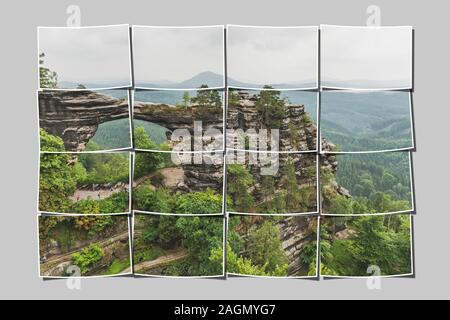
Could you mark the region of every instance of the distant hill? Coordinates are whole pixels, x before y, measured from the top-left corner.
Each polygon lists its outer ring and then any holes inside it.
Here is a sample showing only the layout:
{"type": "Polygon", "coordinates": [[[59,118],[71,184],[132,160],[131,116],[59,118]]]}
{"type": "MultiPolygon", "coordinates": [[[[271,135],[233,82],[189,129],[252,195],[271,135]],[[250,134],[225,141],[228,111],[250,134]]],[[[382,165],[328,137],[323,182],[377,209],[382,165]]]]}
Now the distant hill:
{"type": "Polygon", "coordinates": [[[193,88],[191,89],[197,88],[204,84],[208,85],[208,87],[224,87],[224,79],[223,75],[220,75],[210,71],[206,71],[198,74],[189,79],[183,81],[179,83],[175,83],[166,81],[160,81],[136,83],[136,87],[157,88],[166,88],[170,89],[179,88],[193,88]]]}

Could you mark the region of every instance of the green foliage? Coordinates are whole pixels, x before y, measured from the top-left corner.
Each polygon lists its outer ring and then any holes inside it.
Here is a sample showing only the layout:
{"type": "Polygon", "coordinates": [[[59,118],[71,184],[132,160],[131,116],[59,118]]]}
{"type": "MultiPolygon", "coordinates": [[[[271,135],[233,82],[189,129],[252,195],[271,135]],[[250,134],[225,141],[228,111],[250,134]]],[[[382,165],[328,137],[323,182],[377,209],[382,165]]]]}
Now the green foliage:
{"type": "Polygon", "coordinates": [[[227,265],[229,272],[239,274],[243,274],[259,276],[287,276],[287,272],[289,262],[287,256],[282,248],[280,231],[276,224],[277,218],[266,218],[261,222],[256,222],[253,218],[241,216],[236,216],[229,219],[228,228],[227,265]]]}
{"type": "Polygon", "coordinates": [[[40,148],[42,151],[53,152],[64,152],[65,150],[64,144],[63,140],[59,137],[51,135],[44,130],[44,129],[40,128],[40,148]]]}
{"type": "Polygon", "coordinates": [[[183,99],[182,97],[183,102],[182,103],[183,107],[188,108],[191,102],[191,96],[190,96],[188,91],[185,91],[183,94],[183,99]]]}
{"type": "Polygon", "coordinates": [[[139,210],[151,212],[172,213],[173,204],[171,196],[166,189],[157,189],[155,190],[151,187],[147,185],[143,185],[134,189],[133,196],[133,202],[135,210],[139,210]]]}
{"type": "Polygon", "coordinates": [[[93,214],[116,213],[123,213],[129,211],[129,196],[128,192],[118,192],[105,199],[97,200],[89,200],[91,199],[81,200],[73,203],[71,207],[71,212],[78,213],[93,214]]]}
{"type": "Polygon", "coordinates": [[[261,116],[262,121],[266,128],[272,129],[276,129],[280,128],[282,124],[282,120],[285,116],[285,102],[280,96],[280,91],[270,90],[272,87],[268,86],[264,86],[264,87],[257,96],[257,100],[255,104],[257,109],[261,116]]]}
{"type": "Polygon", "coordinates": [[[114,260],[112,264],[109,267],[106,273],[104,274],[109,275],[114,275],[119,274],[125,270],[126,269],[130,267],[130,260],[128,259],[125,259],[121,260],[114,260]]]}
{"type": "Polygon", "coordinates": [[[135,259],[140,262],[153,260],[160,256],[167,254],[165,252],[182,248],[187,251],[188,255],[183,261],[179,261],[163,268],[161,272],[164,274],[177,275],[214,275],[221,274],[223,266],[222,261],[224,252],[220,261],[216,260],[219,252],[223,250],[223,218],[194,216],[188,217],[167,216],[163,215],[159,216],[146,216],[142,215],[137,217],[140,235],[136,241],[135,259]]]}
{"type": "Polygon", "coordinates": [[[282,178],[281,183],[283,188],[286,192],[285,197],[286,209],[290,212],[295,211],[299,212],[303,212],[307,209],[302,206],[303,201],[302,200],[302,194],[299,186],[297,180],[294,163],[290,157],[286,162],[283,167],[282,178]]]}
{"type": "Polygon", "coordinates": [[[208,189],[204,192],[197,192],[187,193],[176,197],[175,206],[175,213],[192,214],[205,214],[222,213],[222,195],[216,193],[213,189],[208,189]]]}
{"type": "Polygon", "coordinates": [[[88,149],[92,149],[92,144],[94,143],[102,147],[102,149],[112,149],[129,148],[131,147],[130,130],[130,118],[125,118],[127,119],[122,119],[111,121],[106,122],[99,125],[95,134],[89,141],[86,147],[88,149]]]}
{"type": "Polygon", "coordinates": [[[343,239],[334,239],[329,231],[331,225],[327,225],[327,232],[322,237],[321,243],[322,247],[322,263],[326,268],[326,274],[339,275],[367,276],[367,268],[372,265],[376,265],[380,268],[382,275],[406,274],[411,272],[411,260],[410,227],[409,216],[398,215],[396,216],[369,216],[347,219],[346,227],[348,228],[349,236],[343,239]]]}
{"type": "Polygon", "coordinates": [[[184,217],[177,219],[176,226],[182,235],[181,239],[183,247],[187,248],[190,254],[189,257],[189,273],[194,274],[208,275],[213,274],[222,274],[222,267],[216,263],[213,263],[210,258],[211,255],[214,250],[223,250],[223,218],[207,218],[196,216],[194,217],[184,217]]]}
{"type": "MultiPolygon", "coordinates": [[[[198,90],[196,96],[191,98],[191,101],[201,107],[210,107],[221,108],[222,106],[222,99],[218,90],[198,90]]],[[[202,85],[201,84],[200,89],[206,89],[209,87],[206,85],[202,85]]],[[[183,102],[184,100],[184,95],[183,97],[183,102]]]]}
{"type": "MultiPolygon", "coordinates": [[[[138,178],[149,174],[153,172],[158,168],[164,163],[164,157],[161,153],[149,152],[136,152],[134,172],[136,178],[138,178]]],[[[134,130],[134,135],[135,143],[136,147],[140,149],[153,150],[157,149],[155,144],[150,138],[143,127],[139,127],[134,130]]]]}
{"type": "MultiPolygon", "coordinates": [[[[287,275],[287,264],[276,268],[275,270],[269,271],[266,270],[266,266],[259,266],[255,264],[249,259],[238,255],[232,250],[231,246],[228,245],[227,250],[227,268],[228,272],[236,274],[245,275],[262,276],[283,277],[287,275]]],[[[220,255],[218,252],[210,257],[216,261],[220,260],[220,255]]]]}
{"type": "Polygon", "coordinates": [[[167,189],[161,188],[156,189],[149,185],[142,185],[134,189],[133,203],[136,210],[167,213],[192,214],[216,214],[222,212],[222,195],[211,189],[201,192],[194,192],[182,194],[171,194],[167,189]]]}
{"type": "MultiPolygon", "coordinates": [[[[111,213],[124,212],[128,211],[128,192],[122,192],[115,193],[106,199],[98,200],[82,200],[78,202],[73,202],[70,198],[79,186],[97,184],[111,184],[119,182],[129,183],[129,159],[128,155],[117,153],[87,153],[76,156],[65,153],[43,153],[40,157],[39,208],[43,211],[68,213],[111,213]]],[[[42,150],[57,152],[65,152],[64,145],[60,138],[51,135],[41,129],[40,134],[41,144],[42,150]]],[[[92,148],[96,149],[100,147],[95,144],[91,144],[92,148]]]]}
{"type": "Polygon", "coordinates": [[[92,243],[89,247],[85,248],[80,252],[72,255],[72,259],[73,263],[79,267],[83,276],[88,273],[92,267],[94,267],[97,263],[101,261],[105,255],[104,251],[100,246],[92,243]]]}
{"type": "Polygon", "coordinates": [[[256,230],[250,233],[248,243],[247,253],[250,260],[258,265],[263,266],[266,272],[274,272],[280,268],[287,269],[288,259],[282,248],[281,241],[280,231],[276,225],[271,221],[267,220],[262,223],[256,230]]]}
{"type": "Polygon", "coordinates": [[[104,184],[121,182],[128,183],[129,181],[129,158],[128,154],[118,153],[85,153],[78,156],[78,160],[86,170],[86,175],[82,175],[76,178],[78,185],[89,184],[104,184]]]}
{"type": "Polygon", "coordinates": [[[411,200],[410,185],[409,154],[405,153],[391,153],[389,154],[375,154],[367,155],[363,154],[345,155],[338,156],[338,161],[337,182],[349,190],[353,196],[371,198],[375,193],[380,192],[387,194],[394,200],[411,200]]]}
{"type": "Polygon", "coordinates": [[[58,82],[58,78],[57,73],[52,71],[48,68],[44,67],[44,63],[45,53],[40,53],[39,56],[39,62],[40,88],[57,88],[58,82]]]}
{"type": "Polygon", "coordinates": [[[240,101],[239,99],[239,95],[237,94],[235,90],[229,90],[228,93],[228,104],[232,106],[238,106],[240,101]]]}
{"type": "Polygon", "coordinates": [[[227,192],[233,203],[232,205],[234,209],[240,212],[250,212],[252,209],[254,204],[254,200],[253,196],[249,193],[248,189],[253,183],[253,177],[249,171],[243,165],[237,164],[231,164],[227,166],[227,179],[228,185],[227,192]]]}
{"type": "MultiPolygon", "coordinates": [[[[70,205],[68,197],[74,193],[76,188],[76,178],[75,171],[68,165],[70,158],[69,154],[41,154],[40,159],[39,195],[39,204],[40,210],[52,212],[67,212],[70,205]]],[[[62,142],[56,138],[45,133],[45,131],[41,130],[41,145],[44,150],[52,149],[52,151],[59,151],[64,150],[63,147],[62,142]]]]}

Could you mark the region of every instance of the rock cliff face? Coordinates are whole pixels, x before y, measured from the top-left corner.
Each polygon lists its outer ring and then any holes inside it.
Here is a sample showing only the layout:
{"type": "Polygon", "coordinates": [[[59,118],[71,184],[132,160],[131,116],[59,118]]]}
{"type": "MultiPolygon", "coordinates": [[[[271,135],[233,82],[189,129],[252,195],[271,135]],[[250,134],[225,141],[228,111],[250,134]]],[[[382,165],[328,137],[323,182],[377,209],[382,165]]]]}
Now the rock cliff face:
{"type": "Polygon", "coordinates": [[[289,217],[285,218],[278,223],[281,234],[282,246],[289,260],[288,274],[291,276],[294,275],[305,275],[310,267],[303,264],[302,260],[299,258],[306,245],[313,243],[317,243],[317,217],[306,217],[298,216],[296,217],[289,217]]]}
{"type": "MultiPolygon", "coordinates": [[[[310,118],[303,105],[286,104],[284,107],[284,115],[281,120],[281,124],[278,129],[280,137],[279,146],[279,151],[307,151],[316,150],[317,133],[316,128],[310,118]]],[[[238,103],[230,104],[227,111],[227,129],[233,130],[240,129],[246,131],[250,129],[254,129],[258,132],[262,129],[271,129],[265,127],[256,106],[257,96],[244,91],[237,91],[238,103]]],[[[231,141],[228,141],[228,145],[231,145],[231,141]]]]}
{"type": "Polygon", "coordinates": [[[41,91],[38,96],[39,102],[39,115],[40,127],[51,134],[62,138],[65,145],[66,151],[82,151],[89,140],[94,136],[99,124],[110,121],[125,118],[129,116],[129,111],[128,100],[122,100],[118,99],[91,91],[41,91]]]}
{"type": "MultiPolygon", "coordinates": [[[[87,90],[77,91],[58,91],[39,91],[39,115],[40,127],[44,129],[50,134],[62,137],[67,151],[82,151],[88,142],[95,134],[100,124],[106,122],[130,117],[129,100],[122,100],[96,92],[87,90]]],[[[192,106],[187,109],[166,104],[135,102],[133,110],[134,119],[152,122],[160,125],[168,129],[168,139],[171,135],[171,131],[178,129],[188,129],[193,135],[194,121],[202,121],[203,130],[214,128],[222,131],[223,123],[223,110],[220,108],[192,106]]]]}

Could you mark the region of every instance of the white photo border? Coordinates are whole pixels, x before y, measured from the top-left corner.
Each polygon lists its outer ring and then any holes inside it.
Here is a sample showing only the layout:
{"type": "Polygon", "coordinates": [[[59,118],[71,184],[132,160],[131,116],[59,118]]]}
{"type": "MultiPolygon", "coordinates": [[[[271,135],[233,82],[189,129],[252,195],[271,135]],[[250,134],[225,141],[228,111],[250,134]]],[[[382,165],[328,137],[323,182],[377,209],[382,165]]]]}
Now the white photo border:
{"type": "Polygon", "coordinates": [[[257,153],[269,153],[288,154],[311,153],[320,153],[320,123],[320,92],[315,90],[298,90],[282,89],[278,90],[268,89],[245,89],[237,87],[232,86],[228,86],[226,90],[227,100],[226,111],[225,109],[226,114],[224,124],[224,128],[225,132],[224,137],[224,144],[227,151],[232,151],[245,152],[249,151],[257,153]],[[315,116],[316,123],[314,124],[316,128],[316,150],[296,150],[292,151],[280,150],[276,151],[270,150],[255,150],[234,148],[228,147],[228,130],[233,130],[228,128],[227,124],[228,116],[227,118],[228,113],[229,101],[228,97],[231,90],[244,91],[259,91],[257,92],[265,91],[277,91],[282,92],[291,91],[316,93],[316,118],[315,116]]]}
{"type": "MultiPolygon", "coordinates": [[[[132,51],[134,52],[135,45],[134,41],[135,35],[135,29],[139,28],[146,29],[191,29],[214,28],[222,28],[222,74],[220,75],[222,78],[222,86],[218,86],[205,88],[172,88],[156,87],[134,86],[135,91],[136,90],[175,91],[188,91],[217,90],[221,89],[224,90],[226,86],[226,63],[225,40],[225,25],[215,25],[193,26],[159,26],[137,25],[131,25],[132,35],[132,51]]],[[[134,60],[134,53],[133,58],[134,60]]]]}
{"type": "MultiPolygon", "coordinates": [[[[225,263],[226,251],[226,220],[224,216],[207,216],[203,215],[199,217],[210,218],[219,218],[222,220],[223,230],[222,236],[223,240],[223,253],[222,270],[222,274],[217,275],[203,276],[178,276],[156,275],[152,275],[140,273],[135,272],[134,259],[132,264],[133,275],[138,278],[161,278],[186,279],[225,279],[226,275],[226,267],[225,263]]],[[[198,217],[200,215],[189,215],[165,214],[153,213],[134,211],[132,222],[132,238],[134,244],[134,236],[135,214],[145,215],[150,216],[175,216],[181,218],[198,217]]],[[[134,256],[134,247],[133,249],[133,258],[134,256]]]]}
{"type": "Polygon", "coordinates": [[[329,213],[325,213],[322,207],[320,214],[322,216],[328,217],[332,216],[337,217],[350,217],[373,216],[382,216],[400,214],[405,214],[416,215],[415,191],[414,178],[412,160],[412,152],[406,151],[402,153],[408,153],[409,173],[410,186],[411,198],[411,209],[390,212],[374,213],[355,213],[351,214],[329,213]]]}
{"type": "Polygon", "coordinates": [[[124,89],[128,89],[133,87],[133,72],[131,47],[130,24],[115,24],[111,25],[91,26],[66,27],[56,26],[37,26],[37,48],[38,52],[37,59],[38,89],[43,91],[48,90],[74,91],[95,90],[105,90],[124,89]],[[40,46],[40,38],[39,29],[70,29],[74,30],[81,29],[93,29],[115,27],[125,27],[125,25],[128,29],[128,51],[129,79],[130,83],[128,85],[107,87],[89,88],[84,89],[72,88],[40,88],[40,74],[39,70],[40,66],[39,62],[40,46]]]}
{"type": "MultiPolygon", "coordinates": [[[[322,32],[324,28],[338,28],[361,29],[371,30],[394,29],[411,29],[411,52],[410,63],[411,61],[410,70],[411,68],[410,77],[410,83],[408,87],[402,87],[380,88],[358,88],[338,86],[326,86],[322,85],[323,72],[323,68],[321,68],[320,80],[320,90],[342,90],[363,91],[367,92],[368,91],[406,91],[404,90],[413,91],[414,89],[414,27],[412,26],[350,26],[338,25],[320,24],[319,28],[322,32]]],[[[319,59],[322,63],[323,51],[321,48],[319,59]]],[[[321,35],[320,42],[320,47],[322,48],[323,37],[321,35]]]]}
{"type": "MultiPolygon", "coordinates": [[[[403,92],[408,93],[409,105],[410,132],[411,136],[411,146],[399,148],[387,149],[374,150],[360,151],[327,151],[322,149],[322,144],[320,144],[320,154],[328,154],[332,155],[333,154],[337,155],[342,154],[361,154],[378,153],[382,153],[402,151],[414,151],[416,148],[415,129],[413,111],[412,91],[396,91],[399,92],[403,92]]],[[[372,90],[348,90],[344,89],[342,90],[330,90],[322,91],[321,93],[325,92],[340,93],[347,93],[370,92],[375,92],[372,90]]],[[[383,90],[377,90],[377,92],[393,92],[395,91],[383,90]]],[[[322,129],[320,126],[320,139],[325,139],[322,135],[322,129]]],[[[319,113],[321,118],[321,111],[322,107],[320,104],[320,109],[319,113]]]]}
{"type": "MultiPolygon", "coordinates": [[[[206,88],[201,90],[192,89],[180,90],[181,91],[217,91],[221,93],[222,99],[222,149],[218,150],[205,150],[197,151],[199,150],[183,151],[163,150],[151,149],[147,149],[137,148],[134,144],[134,140],[132,136],[132,138],[134,151],[145,152],[171,153],[186,154],[200,154],[225,153],[226,143],[225,131],[226,125],[226,106],[225,101],[226,93],[226,89],[222,88],[206,88]]],[[[136,89],[132,90],[131,107],[130,105],[131,111],[132,127],[134,130],[134,121],[140,119],[134,119],[134,113],[135,95],[136,91],[141,92],[145,91],[150,92],[162,92],[166,91],[169,92],[170,90],[144,89],[136,89]]],[[[193,125],[196,119],[192,119],[193,125]]]]}
{"type": "MultiPolygon", "coordinates": [[[[414,222],[413,215],[407,214],[391,214],[394,215],[408,215],[410,218],[410,260],[411,272],[402,274],[385,275],[375,276],[353,276],[331,275],[323,275],[319,269],[320,275],[324,280],[341,279],[372,279],[395,278],[402,278],[415,277],[415,261],[414,256],[415,258],[414,233],[414,222]]],[[[334,218],[330,216],[329,218],[334,218]]],[[[337,217],[339,216],[334,216],[337,217]]]]}
{"type": "Polygon", "coordinates": [[[56,212],[40,210],[39,206],[40,184],[40,170],[41,156],[47,154],[55,155],[60,154],[69,154],[80,155],[80,153],[60,152],[39,152],[38,168],[37,191],[37,211],[38,215],[40,214],[47,215],[70,216],[88,215],[99,216],[129,215],[132,211],[132,181],[133,183],[132,176],[132,163],[134,163],[133,159],[133,152],[128,151],[110,152],[95,153],[98,154],[106,153],[113,154],[128,154],[129,170],[128,193],[128,211],[124,212],[116,213],[106,213],[92,214],[72,213],[68,213],[56,212]]]}
{"type": "MultiPolygon", "coordinates": [[[[228,272],[227,270],[227,275],[238,278],[249,278],[249,279],[253,278],[282,279],[292,279],[319,280],[320,274],[320,269],[319,271],[320,265],[320,216],[313,214],[305,215],[303,217],[307,218],[311,217],[316,219],[317,223],[316,236],[316,274],[311,276],[295,276],[291,277],[287,276],[282,277],[274,276],[263,276],[251,275],[236,273],[228,272]]],[[[230,218],[234,216],[246,216],[244,215],[231,213],[229,217],[230,218]]],[[[258,215],[264,217],[270,217],[269,215],[263,214],[258,215]]],[[[227,230],[228,226],[229,219],[227,220],[227,230]]]]}
{"type": "MultiPolygon", "coordinates": [[[[41,274],[41,263],[40,244],[40,240],[39,219],[42,217],[61,217],[60,215],[40,213],[36,215],[37,227],[37,234],[38,242],[37,240],[38,254],[38,277],[43,280],[50,279],[86,279],[101,278],[122,277],[126,277],[134,275],[131,268],[131,272],[125,272],[117,274],[111,275],[86,276],[46,276],[41,274]]],[[[131,244],[132,234],[130,231],[130,222],[131,214],[122,214],[119,216],[126,216],[127,218],[128,239],[130,268],[133,266],[132,242],[131,244]]],[[[76,215],[72,215],[67,217],[86,216],[99,216],[92,214],[80,214],[76,215]]],[[[112,216],[117,216],[115,215],[109,215],[112,216]]]]}
{"type": "MultiPolygon", "coordinates": [[[[299,152],[291,154],[300,155],[315,155],[316,169],[316,211],[309,212],[295,213],[248,213],[233,211],[227,211],[227,215],[259,216],[276,216],[280,217],[299,216],[307,216],[320,215],[320,198],[321,194],[320,189],[320,155],[313,152],[311,153],[302,153],[299,152]]],[[[244,151],[228,150],[225,156],[226,157],[225,164],[226,164],[225,169],[225,174],[226,172],[228,163],[227,160],[228,156],[228,152],[254,153],[257,152],[248,151],[244,151]]],[[[225,194],[227,194],[227,190],[225,190],[225,194]]]]}

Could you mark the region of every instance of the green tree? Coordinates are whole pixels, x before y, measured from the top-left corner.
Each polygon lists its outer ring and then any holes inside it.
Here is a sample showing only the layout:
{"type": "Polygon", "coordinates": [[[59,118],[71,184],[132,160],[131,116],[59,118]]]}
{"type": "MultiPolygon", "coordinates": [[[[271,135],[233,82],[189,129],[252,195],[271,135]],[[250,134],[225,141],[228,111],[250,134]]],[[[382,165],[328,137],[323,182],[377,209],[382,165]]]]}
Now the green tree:
{"type": "Polygon", "coordinates": [[[222,267],[210,259],[211,255],[214,250],[223,250],[223,219],[212,217],[206,218],[204,217],[194,216],[192,217],[182,217],[177,220],[176,224],[177,228],[182,235],[182,244],[189,252],[189,272],[192,274],[200,274],[205,275],[218,274],[222,274],[222,267]]]}
{"type": "Polygon", "coordinates": [[[227,166],[227,191],[228,195],[233,201],[233,206],[235,210],[243,212],[248,212],[253,209],[254,201],[253,196],[249,193],[249,189],[254,182],[253,177],[249,171],[243,165],[237,164],[231,164],[227,166]]]}
{"type": "Polygon", "coordinates": [[[336,195],[335,197],[330,200],[329,213],[336,214],[353,214],[353,204],[351,199],[346,197],[342,195],[336,195]]]}
{"type": "Polygon", "coordinates": [[[257,100],[255,104],[258,111],[261,115],[262,121],[266,128],[273,129],[279,129],[282,124],[282,120],[285,116],[285,101],[280,98],[280,91],[271,90],[273,87],[265,85],[257,97],[257,100]]]}
{"type": "Polygon", "coordinates": [[[90,247],[85,248],[80,252],[72,255],[72,259],[73,263],[79,267],[82,275],[89,273],[90,269],[96,265],[96,264],[102,260],[105,255],[104,251],[98,244],[92,244],[88,246],[90,247]]]}
{"type": "Polygon", "coordinates": [[[228,90],[228,104],[232,106],[238,106],[240,101],[239,96],[236,92],[235,90],[228,90]]]}
{"type": "MultiPolygon", "coordinates": [[[[69,197],[76,191],[76,177],[75,172],[69,164],[71,159],[69,154],[62,153],[56,154],[42,153],[40,157],[39,195],[39,207],[41,211],[58,212],[65,212],[69,209],[70,203],[69,197]]],[[[62,140],[58,138],[49,135],[43,130],[40,131],[42,150],[64,151],[62,140]]]]}
{"type": "Polygon", "coordinates": [[[297,210],[306,211],[303,204],[301,203],[302,195],[299,185],[298,185],[295,166],[293,160],[289,157],[283,166],[281,184],[286,192],[285,201],[287,210],[297,210]]]}
{"type": "Polygon", "coordinates": [[[221,108],[222,106],[222,99],[220,94],[219,91],[215,90],[211,90],[210,93],[209,100],[210,105],[216,108],[221,108]]]}
{"type": "Polygon", "coordinates": [[[288,264],[288,259],[283,249],[282,248],[280,230],[272,221],[264,221],[258,228],[249,234],[248,251],[248,255],[251,261],[252,261],[258,265],[265,267],[266,272],[272,272],[288,264]]]}
{"type": "Polygon", "coordinates": [[[40,88],[57,88],[58,82],[58,78],[57,73],[52,71],[48,68],[44,66],[44,62],[45,54],[40,52],[39,57],[39,62],[40,88]]]}
{"type": "Polygon", "coordinates": [[[210,92],[209,90],[205,90],[209,87],[206,85],[201,85],[199,89],[204,89],[202,90],[198,90],[196,96],[191,99],[191,101],[197,104],[202,107],[206,107],[210,106],[211,101],[210,98],[210,92]]]}
{"type": "Polygon", "coordinates": [[[64,142],[61,138],[50,134],[45,131],[44,129],[40,128],[40,148],[42,151],[53,152],[63,152],[65,151],[64,142]]]}
{"type": "Polygon", "coordinates": [[[164,189],[159,189],[153,190],[151,186],[147,185],[143,185],[134,189],[133,194],[133,204],[135,209],[138,210],[153,212],[169,213],[173,213],[173,205],[171,197],[168,191],[164,189]]]}
{"type": "Polygon", "coordinates": [[[182,103],[183,107],[188,108],[190,105],[191,98],[189,92],[187,91],[185,91],[183,95],[182,100],[183,102],[182,103]]]}
{"type": "MultiPolygon", "coordinates": [[[[162,166],[164,162],[164,157],[161,153],[153,152],[136,152],[135,160],[134,175],[138,178],[144,176],[153,172],[158,168],[162,166]]],[[[134,130],[134,139],[136,147],[140,149],[151,150],[155,150],[156,146],[150,138],[143,127],[139,127],[134,130]]]]}
{"type": "Polygon", "coordinates": [[[213,190],[208,188],[205,192],[193,192],[180,195],[176,197],[175,209],[176,213],[185,214],[216,214],[222,212],[222,201],[223,203],[222,195],[217,193],[213,190]]]}

